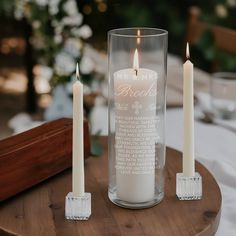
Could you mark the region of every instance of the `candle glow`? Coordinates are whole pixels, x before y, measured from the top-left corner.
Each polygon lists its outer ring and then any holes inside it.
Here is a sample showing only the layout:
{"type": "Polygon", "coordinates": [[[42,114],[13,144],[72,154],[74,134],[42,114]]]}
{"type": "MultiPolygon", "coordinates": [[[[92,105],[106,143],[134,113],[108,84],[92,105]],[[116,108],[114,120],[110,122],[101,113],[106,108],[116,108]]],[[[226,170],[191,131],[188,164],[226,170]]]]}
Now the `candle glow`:
{"type": "Polygon", "coordinates": [[[141,42],[140,35],[141,35],[140,30],[137,30],[137,44],[138,46],[141,42]]]}

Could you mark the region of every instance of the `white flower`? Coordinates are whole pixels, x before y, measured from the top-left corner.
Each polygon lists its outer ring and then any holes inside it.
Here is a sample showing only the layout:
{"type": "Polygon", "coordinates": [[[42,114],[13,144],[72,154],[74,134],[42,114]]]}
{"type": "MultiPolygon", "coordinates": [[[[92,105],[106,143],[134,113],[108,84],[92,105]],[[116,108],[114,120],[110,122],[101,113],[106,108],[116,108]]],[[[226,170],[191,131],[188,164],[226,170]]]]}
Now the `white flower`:
{"type": "Polygon", "coordinates": [[[91,90],[94,92],[100,92],[101,90],[100,81],[96,79],[94,79],[90,85],[91,90]]]}
{"type": "Polygon", "coordinates": [[[15,129],[19,126],[21,125],[25,125],[29,124],[32,120],[30,116],[28,115],[30,114],[25,113],[21,112],[23,113],[19,113],[13,117],[9,120],[8,125],[11,129],[15,129]]]}
{"type": "Polygon", "coordinates": [[[54,28],[55,34],[61,34],[63,30],[63,26],[62,26],[58,24],[55,28],[55,30],[54,28]]]}
{"type": "Polygon", "coordinates": [[[37,49],[43,49],[45,46],[44,40],[42,36],[38,35],[35,35],[35,37],[32,37],[30,40],[30,41],[36,50],[37,49]]]}
{"type": "Polygon", "coordinates": [[[87,25],[84,25],[78,29],[73,29],[72,33],[76,36],[79,37],[84,38],[82,39],[86,39],[92,36],[92,32],[91,28],[87,25]]]}
{"type": "Polygon", "coordinates": [[[104,80],[101,85],[101,92],[104,97],[104,98],[108,98],[108,85],[107,80],[104,80]]]}
{"type": "Polygon", "coordinates": [[[88,95],[91,94],[91,88],[85,84],[83,86],[83,93],[84,95],[88,95]]]}
{"type": "Polygon", "coordinates": [[[93,71],[95,66],[94,63],[90,57],[84,56],[83,56],[80,63],[80,69],[83,74],[89,74],[93,71]]]}
{"type": "Polygon", "coordinates": [[[106,101],[104,97],[100,96],[97,96],[95,99],[95,106],[101,106],[105,105],[106,101]]]}
{"type": "Polygon", "coordinates": [[[80,29],[79,27],[79,33],[82,38],[86,39],[92,36],[92,32],[91,28],[87,25],[83,25],[80,29]]]}
{"type": "Polygon", "coordinates": [[[85,55],[89,57],[93,60],[95,66],[94,71],[100,74],[101,74],[105,75],[107,72],[107,55],[105,53],[101,52],[98,51],[89,45],[85,44],[85,45],[83,49],[83,55],[85,55]]]}
{"type": "Polygon", "coordinates": [[[64,25],[73,26],[77,26],[81,25],[83,18],[82,14],[78,13],[78,14],[71,16],[64,17],[62,20],[62,24],[64,25]]]}
{"type": "Polygon", "coordinates": [[[49,13],[52,15],[56,15],[59,11],[59,7],[58,6],[60,2],[60,0],[50,0],[49,3],[49,13]]]}
{"type": "Polygon", "coordinates": [[[215,10],[218,17],[223,18],[227,17],[228,13],[227,8],[222,4],[217,4],[215,10]]]}
{"type": "Polygon", "coordinates": [[[72,94],[73,92],[73,85],[77,79],[76,78],[76,74],[74,73],[71,77],[70,81],[66,83],[66,90],[68,94],[72,94]]]}
{"type": "Polygon", "coordinates": [[[18,8],[19,9],[15,9],[14,14],[14,15],[17,20],[21,20],[23,18],[23,14],[24,15],[22,10],[18,8]]]}
{"type": "MultiPolygon", "coordinates": [[[[108,110],[107,106],[102,104],[103,102],[101,98],[99,97],[97,97],[95,101],[95,105],[96,104],[93,108],[90,115],[91,127],[92,128],[91,131],[92,134],[96,134],[99,130],[101,132],[100,135],[107,135],[108,131],[108,128],[107,124],[108,120],[108,110]]],[[[112,129],[114,129],[113,126],[112,129]]]]}
{"type": "Polygon", "coordinates": [[[77,5],[75,1],[73,0],[67,0],[63,6],[63,10],[70,16],[77,15],[78,13],[77,5]]]}
{"type": "Polygon", "coordinates": [[[38,29],[41,25],[41,22],[37,20],[33,21],[32,25],[34,29],[38,29]]]}
{"type": "Polygon", "coordinates": [[[67,53],[62,51],[56,55],[55,62],[55,69],[56,73],[60,76],[69,76],[75,69],[75,61],[74,59],[71,55],[67,53]]]}
{"type": "Polygon", "coordinates": [[[39,94],[45,94],[50,92],[51,90],[51,88],[48,80],[42,77],[36,77],[35,80],[36,78],[35,82],[36,92],[39,94]]]}
{"type": "Polygon", "coordinates": [[[228,6],[234,8],[232,7],[236,7],[236,0],[227,0],[227,4],[228,6]]]}
{"type": "Polygon", "coordinates": [[[61,34],[58,34],[54,35],[54,41],[56,44],[60,44],[61,43],[63,39],[61,34]]]}
{"type": "Polygon", "coordinates": [[[51,79],[53,72],[52,68],[44,65],[41,65],[40,68],[40,77],[41,77],[49,81],[51,79]]]}
{"type": "Polygon", "coordinates": [[[77,57],[80,55],[80,51],[82,47],[82,43],[81,43],[80,39],[70,38],[68,38],[65,42],[64,50],[70,54],[74,57],[76,58],[77,57]]]}
{"type": "Polygon", "coordinates": [[[36,4],[37,4],[42,7],[44,7],[48,4],[48,0],[35,0],[36,4]]]}
{"type": "Polygon", "coordinates": [[[59,11],[58,7],[50,7],[49,9],[49,13],[52,15],[56,15],[59,11]]]}
{"type": "Polygon", "coordinates": [[[14,15],[16,19],[21,20],[23,18],[24,14],[24,10],[25,2],[23,1],[18,1],[17,0],[16,5],[14,9],[14,15]]]}
{"type": "Polygon", "coordinates": [[[59,24],[59,22],[55,19],[53,19],[51,24],[53,27],[57,27],[59,24]]]}

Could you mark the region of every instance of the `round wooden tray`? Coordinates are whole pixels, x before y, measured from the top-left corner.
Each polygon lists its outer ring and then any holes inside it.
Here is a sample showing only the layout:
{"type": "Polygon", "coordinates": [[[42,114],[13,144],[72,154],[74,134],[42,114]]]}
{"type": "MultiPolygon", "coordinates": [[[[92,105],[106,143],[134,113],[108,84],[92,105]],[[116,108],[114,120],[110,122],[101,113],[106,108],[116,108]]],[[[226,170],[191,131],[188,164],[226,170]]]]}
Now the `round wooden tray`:
{"type": "MultiPolygon", "coordinates": [[[[198,162],[196,164],[196,170],[203,176],[203,198],[199,201],[179,201],[176,197],[175,193],[176,187],[176,173],[181,171],[181,153],[167,147],[165,190],[165,196],[163,201],[159,204],[151,208],[142,210],[131,210],[120,208],[109,201],[107,194],[107,189],[108,181],[107,174],[108,170],[107,156],[107,152],[105,147],[104,156],[96,158],[89,158],[86,162],[86,190],[92,193],[92,217],[87,221],[69,221],[65,219],[64,207],[66,194],[71,191],[71,170],[66,171],[43,183],[5,202],[1,203],[0,208],[0,235],[48,235],[52,236],[57,235],[90,235],[102,236],[107,235],[133,235],[137,236],[150,235],[166,236],[178,235],[182,236],[187,235],[214,235],[218,227],[220,218],[221,204],[221,194],[218,186],[215,180],[208,170],[198,162]]],[[[107,138],[101,138],[101,142],[106,146],[107,138]]]]}

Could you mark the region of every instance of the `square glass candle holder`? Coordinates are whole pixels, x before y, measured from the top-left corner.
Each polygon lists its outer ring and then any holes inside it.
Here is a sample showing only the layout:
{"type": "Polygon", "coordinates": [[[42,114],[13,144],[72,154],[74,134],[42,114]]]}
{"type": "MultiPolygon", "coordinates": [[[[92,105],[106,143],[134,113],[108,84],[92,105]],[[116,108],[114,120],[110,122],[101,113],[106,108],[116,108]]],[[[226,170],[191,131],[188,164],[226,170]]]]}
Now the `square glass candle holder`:
{"type": "Polygon", "coordinates": [[[69,192],[66,197],[65,209],[65,213],[66,219],[73,220],[88,220],[91,214],[91,193],[86,193],[82,196],[77,197],[72,194],[74,193],[70,192],[69,192]]]}
{"type": "Polygon", "coordinates": [[[184,176],[183,173],[177,173],[176,176],[176,194],[180,201],[181,200],[200,200],[202,197],[202,179],[201,175],[197,172],[196,171],[194,176],[187,177],[189,176],[184,176]]]}

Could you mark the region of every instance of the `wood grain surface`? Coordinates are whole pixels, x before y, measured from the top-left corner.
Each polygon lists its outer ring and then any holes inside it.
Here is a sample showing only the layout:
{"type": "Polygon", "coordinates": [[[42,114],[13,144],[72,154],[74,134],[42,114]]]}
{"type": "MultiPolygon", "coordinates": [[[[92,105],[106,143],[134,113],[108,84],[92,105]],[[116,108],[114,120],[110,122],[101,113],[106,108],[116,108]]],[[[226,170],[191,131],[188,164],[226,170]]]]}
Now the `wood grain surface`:
{"type": "Polygon", "coordinates": [[[118,236],[122,235],[133,236],[153,235],[157,236],[170,236],[177,235],[181,236],[194,235],[203,236],[214,235],[218,227],[221,209],[221,194],[218,186],[214,178],[207,169],[197,162],[196,168],[203,178],[203,199],[199,201],[178,201],[175,195],[175,177],[177,172],[181,172],[181,153],[167,147],[165,190],[165,195],[164,199],[160,204],[148,209],[140,210],[130,210],[121,208],[110,202],[107,195],[108,177],[108,167],[106,146],[107,144],[107,138],[101,138],[101,142],[104,144],[105,150],[104,155],[101,157],[87,159],[85,167],[86,177],[86,191],[92,193],[92,217],[87,221],[69,221],[65,219],[65,212],[64,207],[66,194],[71,191],[71,171],[68,170],[37,186],[13,198],[1,203],[0,208],[0,232],[7,231],[6,235],[14,234],[19,235],[70,236],[78,235],[93,236],[102,236],[107,235],[118,236]]]}

